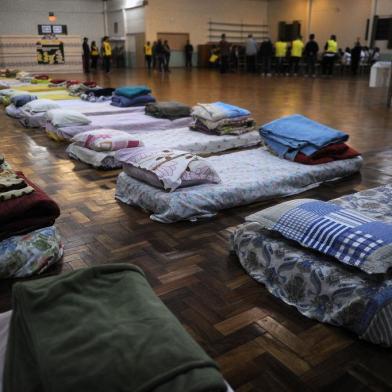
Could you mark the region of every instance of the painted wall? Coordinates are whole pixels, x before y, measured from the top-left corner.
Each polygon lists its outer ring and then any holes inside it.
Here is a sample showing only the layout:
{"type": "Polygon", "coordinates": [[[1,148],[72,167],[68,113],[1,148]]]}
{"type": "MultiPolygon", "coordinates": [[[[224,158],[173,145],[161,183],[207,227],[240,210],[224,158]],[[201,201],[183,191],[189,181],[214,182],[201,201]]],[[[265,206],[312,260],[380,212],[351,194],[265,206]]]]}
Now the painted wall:
{"type": "Polygon", "coordinates": [[[104,35],[103,2],[95,0],[1,0],[0,23],[0,35],[5,34],[37,34],[37,24],[48,24],[48,12],[53,11],[57,17],[56,24],[65,24],[68,28],[68,34],[84,36],[97,40],[104,35]]]}
{"type": "Polygon", "coordinates": [[[262,24],[267,23],[267,1],[257,0],[159,0],[149,0],[146,10],[146,38],[151,41],[155,40],[158,32],[190,33],[190,39],[195,47],[199,44],[205,44],[208,40],[208,20],[223,22],[258,24],[262,24]]]}

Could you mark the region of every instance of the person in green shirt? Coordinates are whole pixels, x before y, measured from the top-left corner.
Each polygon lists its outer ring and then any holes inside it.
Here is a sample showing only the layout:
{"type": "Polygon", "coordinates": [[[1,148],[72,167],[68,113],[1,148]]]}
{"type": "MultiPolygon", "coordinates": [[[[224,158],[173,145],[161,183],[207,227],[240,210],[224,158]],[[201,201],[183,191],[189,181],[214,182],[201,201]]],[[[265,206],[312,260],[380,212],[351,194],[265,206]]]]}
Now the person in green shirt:
{"type": "Polygon", "coordinates": [[[275,52],[276,68],[276,72],[279,76],[279,74],[284,74],[285,72],[285,62],[287,54],[288,44],[281,39],[279,39],[275,44],[275,52]]]}

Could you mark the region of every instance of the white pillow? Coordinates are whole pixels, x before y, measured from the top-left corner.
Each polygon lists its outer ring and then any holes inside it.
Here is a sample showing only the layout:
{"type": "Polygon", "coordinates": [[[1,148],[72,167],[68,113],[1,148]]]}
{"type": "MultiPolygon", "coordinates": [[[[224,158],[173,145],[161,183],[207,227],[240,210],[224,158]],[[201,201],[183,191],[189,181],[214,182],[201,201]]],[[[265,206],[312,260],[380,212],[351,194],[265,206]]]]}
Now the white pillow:
{"type": "Polygon", "coordinates": [[[53,109],[59,109],[61,106],[54,101],[53,100],[45,99],[38,99],[33,101],[32,101],[24,105],[24,110],[28,111],[32,113],[46,112],[53,109]]]}
{"type": "Polygon", "coordinates": [[[56,127],[69,126],[76,125],[74,126],[83,125],[87,125],[91,123],[91,121],[88,117],[77,111],[72,110],[58,109],[52,109],[47,112],[47,116],[49,121],[56,127]]]}
{"type": "Polygon", "coordinates": [[[146,148],[142,148],[124,149],[117,152],[115,158],[123,164],[124,171],[130,176],[136,178],[153,186],[165,189],[172,192],[178,188],[203,184],[213,184],[220,183],[221,180],[218,174],[207,160],[191,153],[178,150],[162,150],[146,148]]]}
{"type": "Polygon", "coordinates": [[[140,141],[137,140],[129,134],[123,131],[110,129],[99,129],[84,132],[77,135],[73,137],[72,141],[76,144],[82,147],[92,150],[100,152],[116,151],[121,149],[139,147],[143,145],[140,141]]]}

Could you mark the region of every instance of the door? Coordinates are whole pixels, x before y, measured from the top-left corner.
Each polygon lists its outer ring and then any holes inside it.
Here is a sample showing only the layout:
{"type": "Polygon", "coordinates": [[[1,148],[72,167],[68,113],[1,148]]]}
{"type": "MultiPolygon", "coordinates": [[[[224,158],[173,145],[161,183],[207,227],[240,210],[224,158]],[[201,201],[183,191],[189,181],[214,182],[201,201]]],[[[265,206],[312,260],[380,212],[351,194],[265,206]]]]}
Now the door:
{"type": "Polygon", "coordinates": [[[134,34],[127,34],[126,41],[126,66],[133,68],[139,68],[144,67],[144,53],[145,33],[136,33],[134,34]]]}

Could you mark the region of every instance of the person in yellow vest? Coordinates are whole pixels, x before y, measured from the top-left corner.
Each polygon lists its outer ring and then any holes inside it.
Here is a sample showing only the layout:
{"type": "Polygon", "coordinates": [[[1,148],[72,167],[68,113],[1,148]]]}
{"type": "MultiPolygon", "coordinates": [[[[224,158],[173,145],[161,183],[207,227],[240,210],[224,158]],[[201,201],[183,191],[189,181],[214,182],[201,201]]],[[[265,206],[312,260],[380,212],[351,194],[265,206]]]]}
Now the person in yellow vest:
{"type": "Polygon", "coordinates": [[[301,36],[299,36],[294,40],[292,41],[291,46],[290,66],[291,70],[291,74],[294,74],[294,76],[297,76],[299,71],[299,64],[302,57],[304,48],[304,44],[301,36]]]}
{"type": "Polygon", "coordinates": [[[338,49],[339,49],[336,37],[336,35],[331,35],[330,39],[326,42],[325,47],[325,51],[323,57],[322,67],[322,71],[323,75],[325,75],[332,76],[333,72],[334,65],[337,58],[338,49]]]}
{"type": "Polygon", "coordinates": [[[112,49],[111,45],[109,41],[109,37],[107,36],[105,36],[102,43],[103,60],[104,68],[105,72],[108,73],[110,72],[111,61],[112,53],[112,49]]]}
{"type": "Polygon", "coordinates": [[[97,70],[97,64],[99,56],[99,50],[96,44],[96,41],[92,41],[90,49],[91,67],[93,70],[97,70]]]}
{"type": "Polygon", "coordinates": [[[285,72],[285,65],[287,53],[288,46],[287,42],[282,41],[284,40],[279,39],[275,44],[275,52],[276,68],[276,72],[279,76],[279,74],[284,74],[285,72]]]}
{"type": "Polygon", "coordinates": [[[149,71],[150,69],[151,71],[152,57],[153,53],[153,49],[151,44],[148,40],[144,46],[144,50],[145,60],[149,71]]]}

